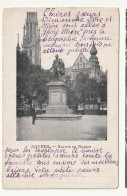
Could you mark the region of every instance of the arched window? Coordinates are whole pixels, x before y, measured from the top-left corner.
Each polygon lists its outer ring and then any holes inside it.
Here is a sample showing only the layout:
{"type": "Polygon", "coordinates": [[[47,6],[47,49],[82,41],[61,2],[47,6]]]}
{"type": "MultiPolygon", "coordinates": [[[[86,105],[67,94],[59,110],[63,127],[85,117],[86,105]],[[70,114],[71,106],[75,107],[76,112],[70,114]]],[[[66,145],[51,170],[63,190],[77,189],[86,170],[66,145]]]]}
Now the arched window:
{"type": "Polygon", "coordinates": [[[85,68],[85,63],[83,63],[83,68],[85,68]]]}
{"type": "Polygon", "coordinates": [[[80,62],[82,62],[82,57],[80,57],[80,62]]]}

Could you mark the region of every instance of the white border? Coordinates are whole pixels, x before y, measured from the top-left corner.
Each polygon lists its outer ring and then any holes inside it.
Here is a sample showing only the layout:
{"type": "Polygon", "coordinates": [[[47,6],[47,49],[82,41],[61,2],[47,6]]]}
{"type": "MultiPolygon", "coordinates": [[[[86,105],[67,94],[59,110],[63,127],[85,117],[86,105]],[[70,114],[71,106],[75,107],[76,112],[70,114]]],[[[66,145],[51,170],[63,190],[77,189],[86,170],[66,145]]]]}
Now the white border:
{"type": "MultiPolygon", "coordinates": [[[[26,0],[19,0],[21,1],[13,0],[1,0],[0,3],[1,14],[0,16],[1,28],[2,26],[2,8],[5,7],[44,7],[51,6],[56,7],[54,6],[63,7],[118,7],[120,10],[120,54],[119,75],[119,129],[119,158],[120,162],[119,171],[119,185],[118,189],[100,189],[89,190],[87,189],[80,189],[74,190],[76,189],[65,190],[67,189],[59,190],[6,190],[2,189],[2,183],[1,181],[0,190],[0,195],[15,196],[18,194],[28,195],[33,196],[34,194],[38,194],[38,196],[45,194],[48,196],[51,194],[53,196],[57,196],[59,195],[64,196],[65,194],[70,196],[70,194],[74,196],[78,194],[82,195],[81,196],[85,194],[90,196],[94,194],[96,196],[101,196],[114,195],[116,196],[122,194],[122,196],[127,195],[127,189],[125,189],[125,10],[127,7],[127,0],[106,0],[105,2],[102,0],[26,0]]],[[[1,41],[0,50],[1,59],[0,64],[0,81],[2,84],[2,32],[0,27],[0,43],[1,41]]],[[[0,127],[1,139],[2,137],[2,112],[0,112],[0,127]]],[[[0,108],[2,108],[2,96],[0,96],[0,108]]],[[[2,168],[0,168],[1,179],[2,181],[2,168]]],[[[0,95],[2,94],[2,90],[0,87],[0,95]]],[[[2,142],[0,138],[0,142],[0,143],[2,147],[2,142]]],[[[2,159],[1,156],[2,153],[0,153],[0,159],[2,159]]]]}

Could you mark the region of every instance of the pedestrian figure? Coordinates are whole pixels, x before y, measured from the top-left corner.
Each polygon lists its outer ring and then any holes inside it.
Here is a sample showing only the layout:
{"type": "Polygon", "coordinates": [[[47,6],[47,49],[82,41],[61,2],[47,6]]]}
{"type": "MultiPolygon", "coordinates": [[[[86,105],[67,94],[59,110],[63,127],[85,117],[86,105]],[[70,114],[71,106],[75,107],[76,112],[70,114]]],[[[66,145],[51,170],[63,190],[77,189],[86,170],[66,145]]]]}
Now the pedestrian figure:
{"type": "Polygon", "coordinates": [[[31,110],[32,118],[32,124],[35,125],[35,120],[36,116],[35,105],[34,105],[31,110]]]}

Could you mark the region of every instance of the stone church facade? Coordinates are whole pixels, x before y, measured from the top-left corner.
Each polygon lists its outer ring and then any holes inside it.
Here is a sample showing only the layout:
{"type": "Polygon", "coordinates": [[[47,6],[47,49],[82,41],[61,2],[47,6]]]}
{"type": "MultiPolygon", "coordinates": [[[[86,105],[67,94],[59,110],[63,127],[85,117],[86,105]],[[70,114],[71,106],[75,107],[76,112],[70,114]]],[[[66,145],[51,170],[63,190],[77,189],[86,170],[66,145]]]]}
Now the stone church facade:
{"type": "Polygon", "coordinates": [[[33,65],[37,65],[41,66],[41,55],[40,38],[40,29],[38,27],[37,12],[27,12],[27,15],[25,23],[23,29],[23,40],[22,49],[23,51],[27,51],[27,54],[30,60],[33,65]]]}
{"type": "Polygon", "coordinates": [[[69,84],[72,89],[75,89],[75,92],[78,98],[79,103],[78,104],[77,113],[86,114],[96,114],[105,113],[106,115],[107,109],[107,103],[102,102],[98,96],[94,90],[93,87],[89,88],[88,90],[87,85],[89,85],[89,84],[93,85],[93,82],[97,85],[97,83],[101,86],[100,89],[101,87],[100,91],[103,88],[105,83],[107,83],[107,71],[105,72],[102,71],[100,67],[97,55],[97,50],[95,46],[94,41],[92,47],[90,51],[90,56],[89,60],[85,57],[82,51],[79,54],[77,58],[71,67],[65,69],[65,74],[66,76],[70,76],[69,84]],[[86,90],[86,94],[84,94],[84,101],[83,99],[81,89],[83,88],[80,86],[85,86],[86,90]],[[90,79],[92,79],[96,81],[97,82],[91,81],[91,83],[90,83],[90,79]],[[106,108],[105,112],[104,109],[104,108],[106,108]]]}
{"type": "Polygon", "coordinates": [[[75,82],[79,75],[83,75],[84,73],[84,77],[85,76],[89,79],[94,79],[98,82],[100,82],[101,78],[102,69],[101,71],[97,55],[97,50],[94,43],[93,44],[93,45],[90,51],[90,56],[89,60],[85,57],[82,51],[79,54],[76,60],[73,64],[69,69],[68,74],[69,75],[71,76],[70,81],[74,83],[75,83],[75,82]]]}

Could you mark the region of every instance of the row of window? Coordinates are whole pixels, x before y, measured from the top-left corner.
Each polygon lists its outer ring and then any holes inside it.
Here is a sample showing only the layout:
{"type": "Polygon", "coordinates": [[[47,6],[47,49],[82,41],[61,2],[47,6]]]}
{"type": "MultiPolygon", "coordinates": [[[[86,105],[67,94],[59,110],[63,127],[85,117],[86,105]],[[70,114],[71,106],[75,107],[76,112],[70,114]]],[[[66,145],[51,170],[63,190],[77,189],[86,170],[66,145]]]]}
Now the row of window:
{"type": "Polygon", "coordinates": [[[87,66],[88,68],[87,63],[83,62],[83,64],[76,63],[78,64],[73,67],[75,68],[87,68],[87,66]]]}

